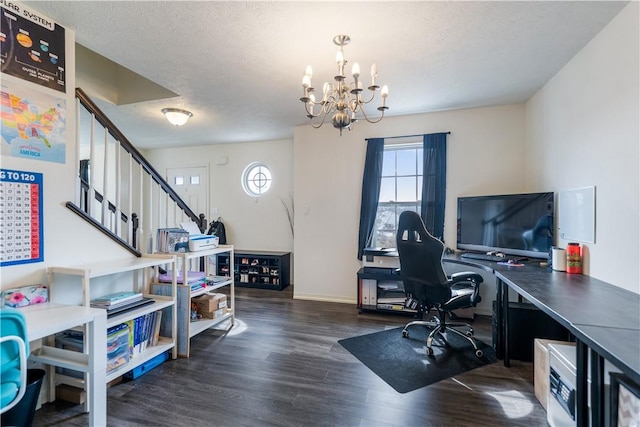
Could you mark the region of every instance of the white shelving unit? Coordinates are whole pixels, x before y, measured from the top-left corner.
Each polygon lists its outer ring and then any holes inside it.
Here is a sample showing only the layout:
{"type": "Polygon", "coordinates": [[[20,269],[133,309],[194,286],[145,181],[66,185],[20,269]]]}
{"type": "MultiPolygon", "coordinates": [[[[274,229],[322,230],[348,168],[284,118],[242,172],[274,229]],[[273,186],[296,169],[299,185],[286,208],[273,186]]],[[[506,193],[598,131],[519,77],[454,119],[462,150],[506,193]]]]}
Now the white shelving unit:
{"type": "MultiPolygon", "coordinates": [[[[235,324],[235,300],[234,294],[235,290],[233,276],[229,277],[224,276],[228,279],[191,292],[191,286],[179,284],[177,288],[177,351],[179,356],[189,357],[190,349],[190,339],[203,331],[230,319],[230,328],[235,324]],[[214,319],[205,318],[192,321],[190,317],[191,299],[198,296],[216,291],[217,290],[229,286],[228,309],[226,313],[214,319]]],[[[197,271],[189,267],[204,258],[204,272],[206,276],[211,276],[209,269],[208,257],[228,252],[233,261],[234,249],[232,245],[219,245],[218,247],[194,252],[181,253],[177,254],[178,260],[177,262],[181,277],[188,277],[187,271],[197,271]]],[[[233,263],[230,270],[233,271],[233,263]]]]}
{"type": "MultiPolygon", "coordinates": [[[[173,360],[177,357],[176,341],[177,331],[176,323],[177,313],[176,301],[177,289],[177,280],[174,272],[170,287],[171,291],[169,295],[155,295],[151,293],[151,283],[158,275],[160,265],[175,272],[176,259],[173,254],[153,255],[122,260],[88,264],[71,267],[59,266],[48,267],[47,271],[48,281],[52,298],[55,299],[55,292],[56,282],[79,282],[82,290],[82,305],[89,306],[91,299],[112,291],[101,292],[92,288],[94,279],[129,272],[131,273],[131,282],[124,285],[118,285],[118,291],[130,290],[143,293],[143,297],[153,299],[155,303],[149,304],[120,313],[108,318],[105,331],[112,327],[144,315],[168,308],[172,314],[168,320],[163,317],[163,321],[170,321],[171,335],[159,337],[158,344],[149,347],[134,357],[130,358],[129,362],[110,371],[106,375],[106,383],[137,367],[168,350],[172,352],[173,360]]],[[[56,375],[55,381],[83,388],[83,381],[77,378],[61,375],[56,375]]],[[[85,344],[92,338],[85,336],[85,344]]]]}

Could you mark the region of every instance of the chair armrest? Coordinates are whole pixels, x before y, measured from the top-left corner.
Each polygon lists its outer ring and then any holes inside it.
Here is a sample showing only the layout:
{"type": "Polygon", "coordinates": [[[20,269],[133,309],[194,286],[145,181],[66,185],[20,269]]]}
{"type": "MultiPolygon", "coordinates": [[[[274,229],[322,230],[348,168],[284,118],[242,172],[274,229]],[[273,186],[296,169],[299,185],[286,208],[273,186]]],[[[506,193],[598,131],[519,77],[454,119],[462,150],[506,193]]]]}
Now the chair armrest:
{"type": "Polygon", "coordinates": [[[461,282],[471,282],[475,284],[479,284],[483,282],[483,278],[480,274],[471,272],[459,272],[451,274],[451,281],[455,284],[461,282]]]}

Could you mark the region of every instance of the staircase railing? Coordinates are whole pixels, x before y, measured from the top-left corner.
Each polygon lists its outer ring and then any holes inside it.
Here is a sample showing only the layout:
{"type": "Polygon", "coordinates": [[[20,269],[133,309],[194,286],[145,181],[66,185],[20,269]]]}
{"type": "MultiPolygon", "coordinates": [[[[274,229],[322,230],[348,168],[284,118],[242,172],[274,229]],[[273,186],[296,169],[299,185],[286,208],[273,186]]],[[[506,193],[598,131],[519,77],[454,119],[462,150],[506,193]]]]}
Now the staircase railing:
{"type": "Polygon", "coordinates": [[[83,217],[104,233],[137,256],[153,251],[156,228],[173,227],[182,222],[189,221],[195,222],[204,234],[207,224],[205,214],[195,214],[156,170],[97,106],[82,89],[76,88],[77,154],[79,160],[76,188],[76,201],[67,203],[67,207],[83,217]]]}

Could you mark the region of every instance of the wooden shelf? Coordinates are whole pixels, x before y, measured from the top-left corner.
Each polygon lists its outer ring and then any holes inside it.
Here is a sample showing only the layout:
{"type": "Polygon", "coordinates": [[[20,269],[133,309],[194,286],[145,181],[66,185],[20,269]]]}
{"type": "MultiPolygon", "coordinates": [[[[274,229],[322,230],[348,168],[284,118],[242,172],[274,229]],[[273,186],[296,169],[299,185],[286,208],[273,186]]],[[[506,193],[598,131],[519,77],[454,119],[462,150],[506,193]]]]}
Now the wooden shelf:
{"type": "MultiPolygon", "coordinates": [[[[172,283],[168,284],[169,290],[168,295],[152,295],[150,291],[151,284],[159,272],[159,266],[175,270],[176,256],[168,254],[154,254],[141,257],[98,263],[91,263],[75,266],[53,266],[46,269],[51,295],[55,296],[56,281],[68,283],[80,283],[82,291],[82,304],[89,307],[91,299],[114,291],[109,284],[105,291],[100,291],[101,283],[95,284],[93,279],[130,272],[130,282],[125,284],[118,277],[117,291],[133,291],[143,293],[144,297],[154,299],[153,303],[131,309],[107,318],[106,327],[103,333],[107,334],[107,329],[160,310],[168,311],[168,315],[163,317],[163,322],[171,322],[162,328],[166,336],[160,336],[157,345],[148,347],[134,357],[130,357],[128,362],[114,369],[106,374],[106,383],[156,357],[166,351],[171,350],[173,359],[177,357],[176,297],[177,293],[177,284],[175,274],[172,283]]],[[[56,361],[56,365],[82,372],[82,359],[87,356],[81,352],[70,355],[71,351],[60,353],[61,349],[48,347],[35,356],[44,363],[56,361]],[[69,363],[65,366],[58,359],[65,358],[69,363]]],[[[63,375],[57,375],[56,380],[61,383],[67,383],[65,379],[70,377],[63,375]]],[[[79,381],[75,378],[70,385],[76,385],[79,381]]]]}
{"type": "MultiPolygon", "coordinates": [[[[190,351],[190,340],[205,330],[230,319],[230,327],[234,325],[235,318],[234,279],[224,274],[219,274],[215,277],[226,277],[225,280],[192,291],[190,284],[177,286],[176,298],[177,316],[176,320],[177,334],[177,342],[176,347],[178,356],[189,357],[190,351]],[[228,308],[226,313],[214,319],[205,318],[191,321],[191,299],[203,295],[210,293],[225,287],[229,287],[228,308]]],[[[216,248],[199,251],[176,254],[177,258],[176,267],[179,272],[178,276],[183,278],[188,276],[188,271],[195,271],[194,261],[200,261],[211,255],[224,256],[233,260],[234,256],[234,250],[232,245],[221,245],[216,248]]],[[[209,271],[209,264],[204,261],[204,277],[214,277],[209,271]]],[[[160,286],[167,287],[165,283],[160,286]]]]}

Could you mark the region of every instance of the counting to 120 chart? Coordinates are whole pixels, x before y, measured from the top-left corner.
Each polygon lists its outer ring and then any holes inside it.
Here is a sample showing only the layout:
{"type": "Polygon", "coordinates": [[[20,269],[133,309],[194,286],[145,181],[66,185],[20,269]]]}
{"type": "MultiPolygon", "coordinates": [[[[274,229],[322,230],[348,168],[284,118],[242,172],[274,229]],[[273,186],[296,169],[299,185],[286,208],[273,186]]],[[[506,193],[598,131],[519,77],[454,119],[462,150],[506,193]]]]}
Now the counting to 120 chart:
{"type": "Polygon", "coordinates": [[[43,261],[42,174],[38,173],[5,169],[0,169],[0,266],[37,262],[43,261]]]}

